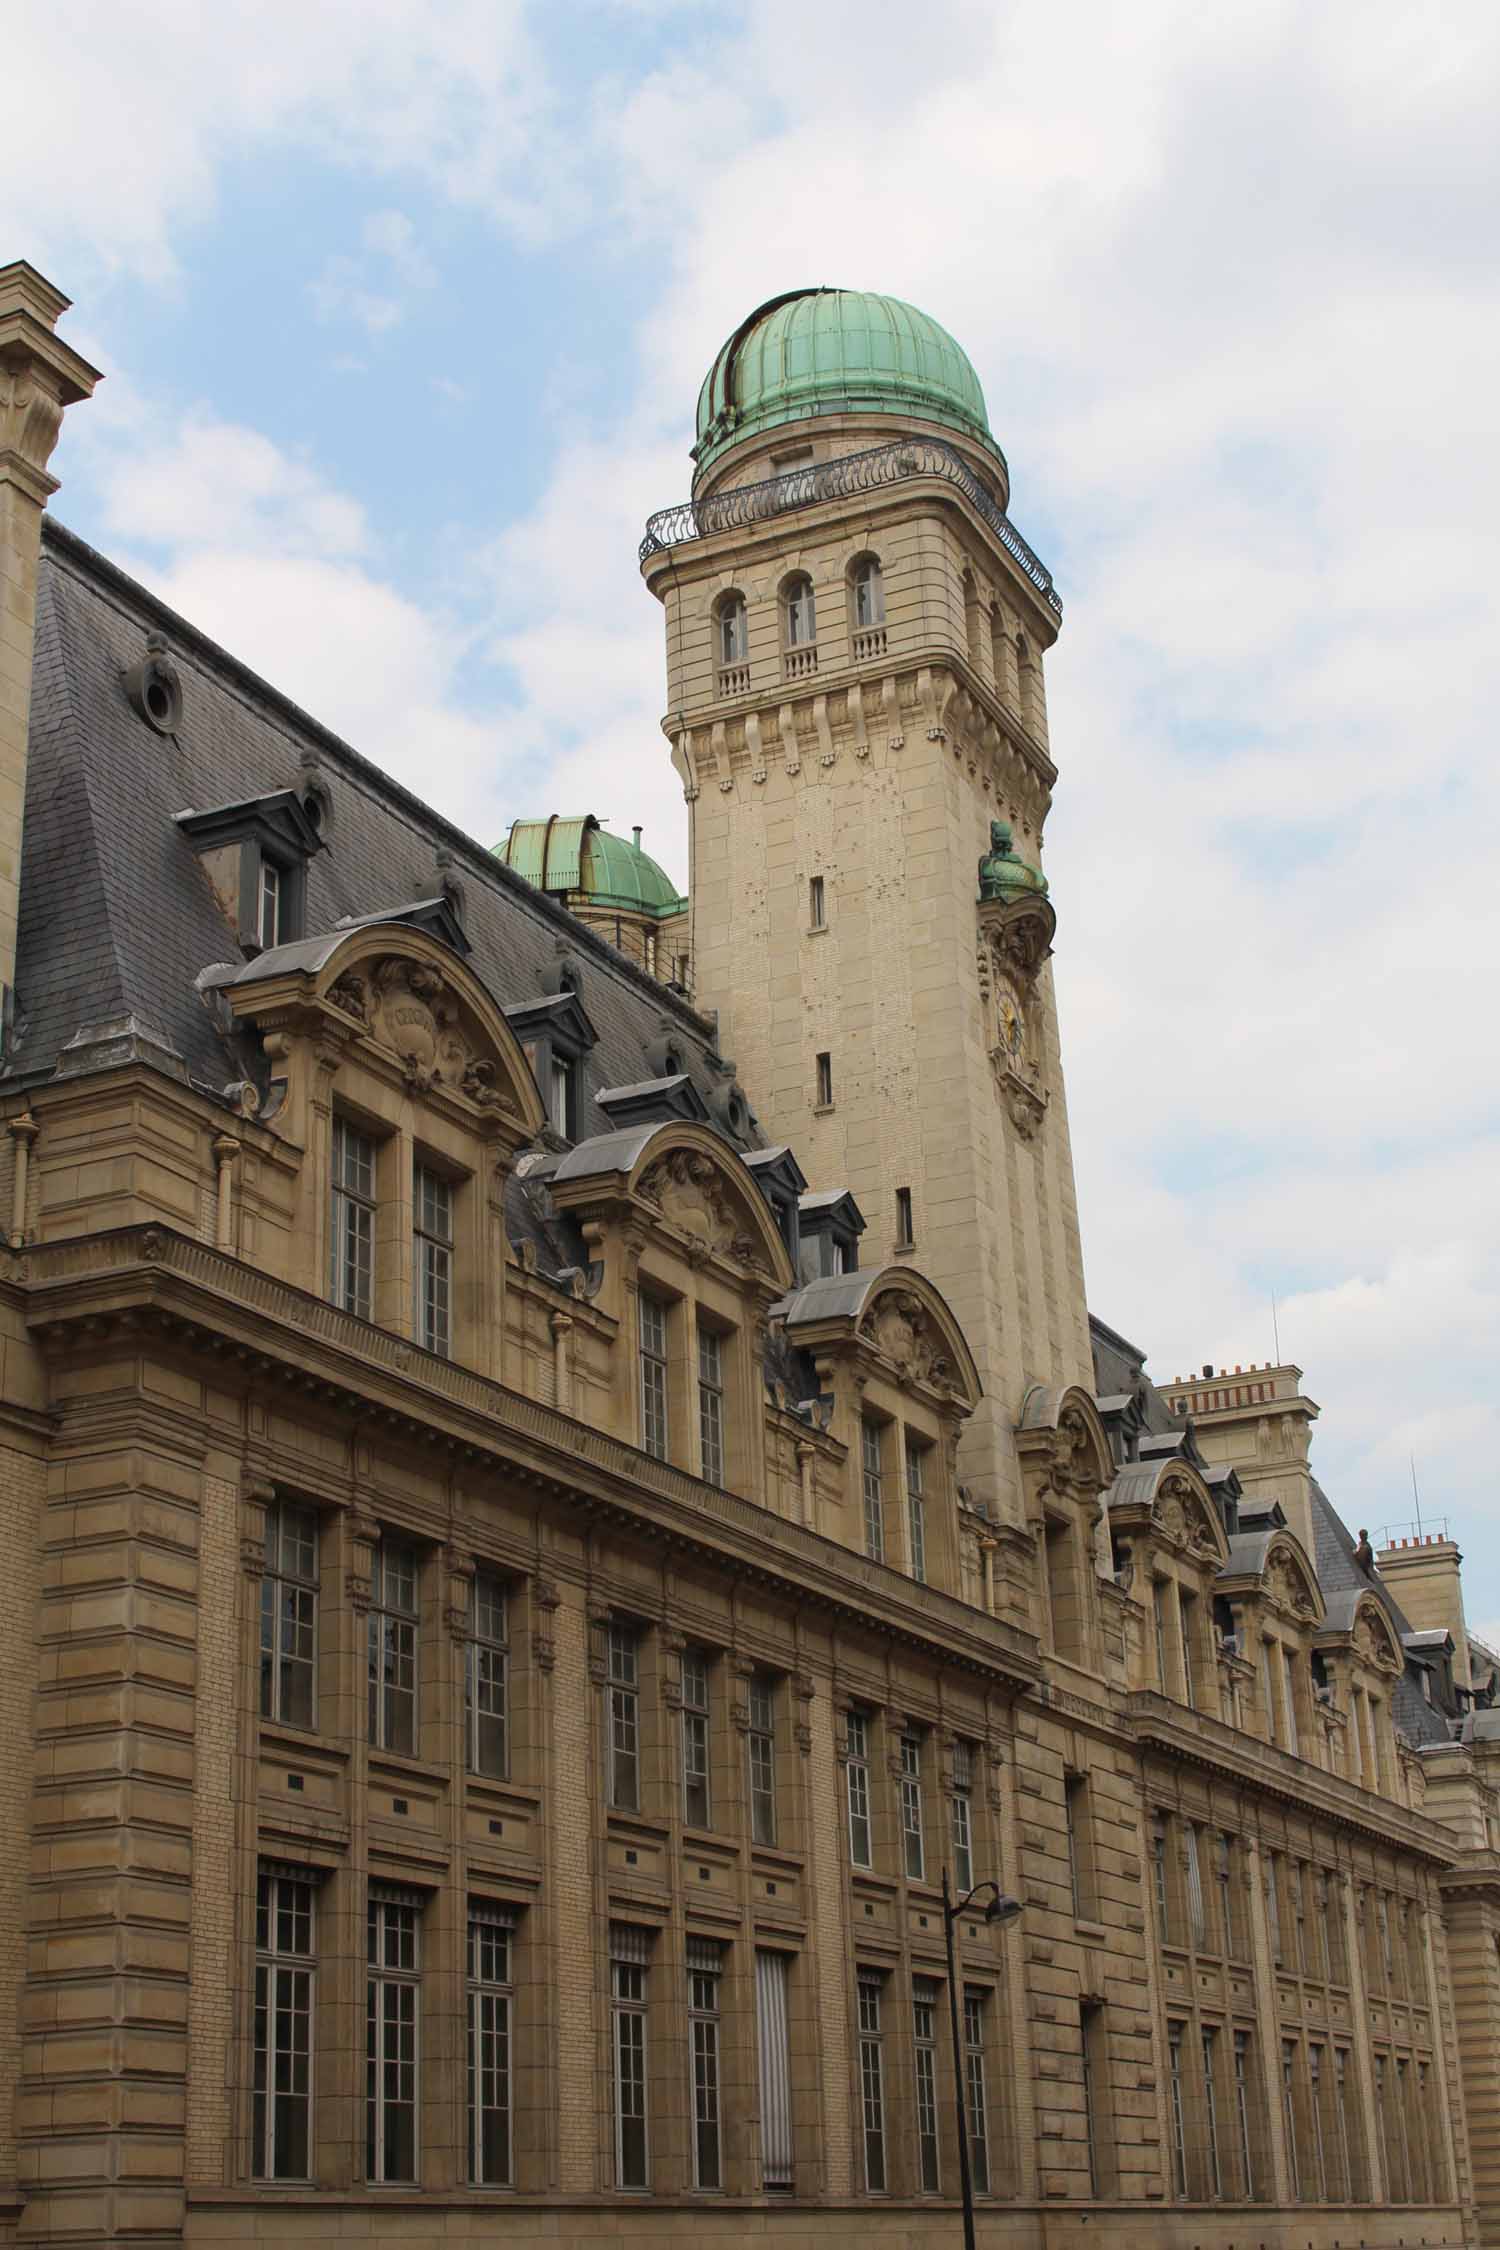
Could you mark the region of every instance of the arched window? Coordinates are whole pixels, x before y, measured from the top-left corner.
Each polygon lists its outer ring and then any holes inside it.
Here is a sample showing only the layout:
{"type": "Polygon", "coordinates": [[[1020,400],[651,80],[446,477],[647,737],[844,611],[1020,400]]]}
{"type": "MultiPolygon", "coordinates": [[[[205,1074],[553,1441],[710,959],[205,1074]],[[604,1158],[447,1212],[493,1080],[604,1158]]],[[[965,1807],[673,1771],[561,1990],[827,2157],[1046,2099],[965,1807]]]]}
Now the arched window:
{"type": "Polygon", "coordinates": [[[783,594],[785,642],[788,650],[810,646],[816,639],[816,621],[814,591],[811,579],[805,574],[798,574],[787,581],[783,594]]]}
{"type": "Polygon", "coordinates": [[[735,592],[722,595],[716,607],[716,638],[719,666],[724,667],[739,666],[748,662],[748,626],[746,602],[741,594],[735,592]]]}
{"type": "Polygon", "coordinates": [[[966,648],[970,663],[978,670],[980,662],[980,622],[981,610],[978,589],[972,573],[966,570],[963,577],[963,591],[965,615],[966,648]]]}
{"type": "Polygon", "coordinates": [[[1006,632],[1002,613],[998,605],[992,605],[989,614],[990,647],[993,678],[996,693],[1006,699],[1009,691],[1006,632]]]}
{"type": "Polygon", "coordinates": [[[885,608],[882,567],[878,558],[868,554],[856,561],[852,572],[854,629],[858,632],[871,630],[885,623],[885,608]]]}
{"type": "Polygon", "coordinates": [[[1033,723],[1035,712],[1035,674],[1031,652],[1025,633],[1018,632],[1016,636],[1017,688],[1020,717],[1028,726],[1033,723]]]}

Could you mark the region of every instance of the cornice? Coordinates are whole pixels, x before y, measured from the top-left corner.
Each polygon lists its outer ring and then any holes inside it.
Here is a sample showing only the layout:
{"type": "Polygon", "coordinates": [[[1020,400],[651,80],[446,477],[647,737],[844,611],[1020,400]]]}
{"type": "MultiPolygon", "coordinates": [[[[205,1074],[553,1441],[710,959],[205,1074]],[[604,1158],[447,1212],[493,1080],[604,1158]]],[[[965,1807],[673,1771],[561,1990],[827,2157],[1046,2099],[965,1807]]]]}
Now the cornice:
{"type": "Polygon", "coordinates": [[[942,1663],[995,1677],[1015,1692],[1035,1678],[1041,1657],[1035,1637],[856,1553],[742,1496],[707,1485],[610,1435],[412,1344],[191,1238],[149,1223],[35,1247],[20,1260],[27,1325],[45,1350],[108,1343],[125,1324],[163,1342],[212,1354],[222,1367],[280,1379],[299,1392],[472,1460],[494,1460],[512,1484],[540,1486],[569,1506],[628,1525],[640,1535],[704,1553],[720,1568],[775,1588],[796,1604],[818,1606],[871,1632],[922,1647],[942,1663]]]}
{"type": "Polygon", "coordinates": [[[1183,1763],[1194,1764],[1240,1787],[1283,1802],[1386,1845],[1394,1845],[1445,1868],[1452,1866],[1460,1847],[1430,1819],[1423,1820],[1391,1800],[1375,1796],[1201,1712],[1174,1704],[1154,1691],[1142,1689],[1121,1698],[1121,1717],[1138,1742],[1183,1763]]]}

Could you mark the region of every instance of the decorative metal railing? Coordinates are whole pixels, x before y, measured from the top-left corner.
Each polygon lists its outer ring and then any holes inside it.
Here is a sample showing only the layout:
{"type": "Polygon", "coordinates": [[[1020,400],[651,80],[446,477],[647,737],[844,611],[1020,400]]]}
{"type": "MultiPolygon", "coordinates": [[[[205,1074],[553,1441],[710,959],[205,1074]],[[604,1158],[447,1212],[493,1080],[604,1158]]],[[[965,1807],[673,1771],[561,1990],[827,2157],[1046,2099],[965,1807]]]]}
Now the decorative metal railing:
{"type": "Polygon", "coordinates": [[[1051,575],[956,448],[936,439],[902,439],[893,443],[788,472],[770,479],[717,492],[701,502],[687,502],[651,515],[640,548],[640,559],[690,540],[726,530],[745,529],[797,508],[873,491],[915,476],[936,477],[959,488],[1058,617],[1063,609],[1051,575]]]}

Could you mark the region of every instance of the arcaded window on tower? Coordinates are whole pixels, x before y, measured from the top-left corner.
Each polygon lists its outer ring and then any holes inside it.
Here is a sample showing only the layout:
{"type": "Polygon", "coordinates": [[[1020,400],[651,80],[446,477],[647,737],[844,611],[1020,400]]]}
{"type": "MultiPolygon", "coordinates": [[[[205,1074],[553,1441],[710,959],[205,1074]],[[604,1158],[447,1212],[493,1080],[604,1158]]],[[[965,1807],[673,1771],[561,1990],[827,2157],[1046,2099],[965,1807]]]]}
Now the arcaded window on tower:
{"type": "Polygon", "coordinates": [[[786,646],[790,649],[808,646],[816,641],[816,620],[814,591],[811,579],[803,573],[788,580],[783,595],[786,646]]]}
{"type": "Polygon", "coordinates": [[[722,597],[716,609],[716,635],[719,665],[724,668],[742,665],[748,661],[748,625],[746,604],[743,595],[732,593],[722,597]]]}
{"type": "Polygon", "coordinates": [[[879,559],[871,554],[858,559],[852,568],[853,621],[856,632],[871,630],[885,624],[885,605],[882,568],[879,559]]]}

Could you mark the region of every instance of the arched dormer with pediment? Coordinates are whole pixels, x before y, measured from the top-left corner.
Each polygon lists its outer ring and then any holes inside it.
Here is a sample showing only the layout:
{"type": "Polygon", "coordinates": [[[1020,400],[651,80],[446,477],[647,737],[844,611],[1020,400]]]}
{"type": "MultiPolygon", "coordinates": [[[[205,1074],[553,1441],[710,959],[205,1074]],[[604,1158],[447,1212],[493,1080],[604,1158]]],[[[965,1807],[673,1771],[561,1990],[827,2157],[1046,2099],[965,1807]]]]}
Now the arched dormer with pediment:
{"type": "Polygon", "coordinates": [[[706,1482],[766,1501],[764,1347],[768,1311],[795,1278],[771,1208],[735,1149],[710,1127],[682,1119],[624,1128],[580,1143],[561,1159],[548,1180],[553,1203],[577,1219],[602,1278],[594,1303],[617,1322],[612,1384],[616,1424],[647,1454],[674,1462],[706,1482]]]}
{"type": "Polygon", "coordinates": [[[1103,1495],[1113,1475],[1114,1465],[1107,1434],[1092,1397],[1079,1386],[1051,1387],[1033,1383],[1024,1396],[1015,1435],[1023,1482],[1026,1530],[1031,1544],[1025,1588],[1016,1588],[1034,1622],[1038,1607],[1052,1654],[1092,1671],[1102,1668],[1102,1636],[1095,1549],[1103,1495]]]}
{"type": "Polygon", "coordinates": [[[1215,1584],[1215,1594],[1230,1607],[1239,1655],[1249,1670],[1238,1719],[1267,1741],[1311,1762],[1326,1761],[1310,1663],[1312,1639],[1325,1617],[1324,1600],[1313,1565],[1294,1533],[1280,1524],[1239,1533],[1229,1541],[1229,1554],[1215,1584]]]}
{"type": "Polygon", "coordinates": [[[403,923],[377,921],[265,950],[220,989],[234,1019],[259,1033],[271,1081],[261,1118],[288,1150],[293,1281],[423,1348],[501,1379],[506,1256],[503,1187],[517,1154],[544,1122],[542,1104],[521,1047],[492,996],[458,953],[428,931],[403,923]]]}
{"type": "Polygon", "coordinates": [[[825,1497],[818,1528],[844,1544],[917,1580],[958,1594],[961,1590],[956,1468],[958,1432],[980,1398],[980,1383],[971,1351],[944,1297],[924,1275],[905,1264],[824,1276],[798,1287],[774,1311],[789,1344],[812,1360],[831,1435],[846,1449],[843,1482],[825,1497]]]}
{"type": "Polygon", "coordinates": [[[1342,1716],[1341,1765],[1347,1776],[1368,1790],[1391,1796],[1403,1795],[1392,1714],[1393,1697],[1405,1671],[1405,1655],[1395,1625],[1379,1594],[1370,1586],[1339,1591],[1330,1598],[1314,1642],[1324,1670],[1332,1712],[1342,1716]]]}
{"type": "Polygon", "coordinates": [[[1216,1503],[1197,1467],[1179,1455],[1126,1463],[1117,1473],[1105,1498],[1117,1580],[1138,1604],[1143,1625],[1133,1652],[1132,1682],[1199,1709],[1222,1713],[1225,1701],[1219,1673],[1219,1639],[1213,1616],[1215,1582],[1228,1557],[1229,1544],[1216,1503]]]}

